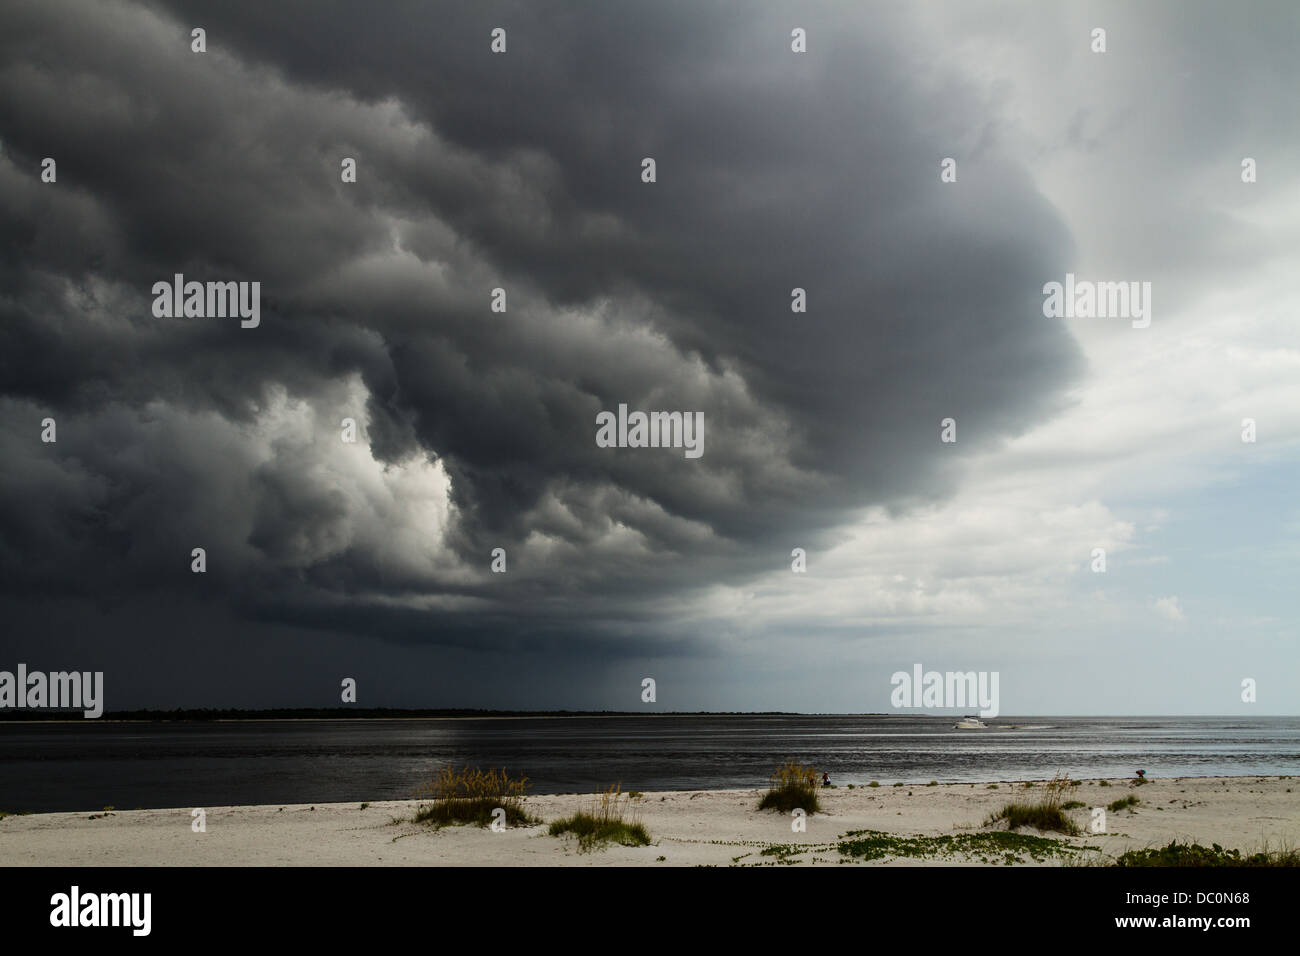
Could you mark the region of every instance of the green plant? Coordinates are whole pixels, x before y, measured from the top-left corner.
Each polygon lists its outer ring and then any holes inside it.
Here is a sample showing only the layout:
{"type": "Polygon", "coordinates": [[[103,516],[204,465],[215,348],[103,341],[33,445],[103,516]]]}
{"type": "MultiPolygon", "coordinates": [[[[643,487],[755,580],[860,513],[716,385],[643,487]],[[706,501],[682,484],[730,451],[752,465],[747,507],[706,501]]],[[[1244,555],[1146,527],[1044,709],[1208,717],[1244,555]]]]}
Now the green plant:
{"type": "Polygon", "coordinates": [[[1226,850],[1217,843],[1208,848],[1198,844],[1180,844],[1175,840],[1163,847],[1127,851],[1117,859],[1115,865],[1122,867],[1300,867],[1300,851],[1285,846],[1274,850],[1265,845],[1260,851],[1244,856],[1238,849],[1226,850]]]}
{"type": "Polygon", "coordinates": [[[1141,802],[1135,795],[1131,794],[1129,796],[1112,802],[1107,806],[1107,810],[1111,812],[1116,812],[1134,807],[1141,802]]]}
{"type": "Polygon", "coordinates": [[[773,809],[788,813],[795,809],[801,809],[808,813],[816,813],[821,809],[817,797],[817,772],[814,767],[801,764],[793,760],[788,760],[771,776],[769,791],[762,797],[758,806],[758,810],[773,809]]]}
{"type": "Polygon", "coordinates": [[[1043,831],[1055,831],[1074,836],[1082,831],[1063,811],[1062,804],[1063,795],[1069,784],[1069,779],[1058,774],[1045,784],[1043,794],[1039,801],[1033,804],[1015,803],[1008,804],[985,820],[985,826],[1004,820],[1009,830],[1015,830],[1021,827],[1030,827],[1043,831]]]}
{"type": "Polygon", "coordinates": [[[595,795],[589,811],[581,811],[551,823],[547,832],[553,837],[571,833],[578,838],[580,852],[588,852],[611,842],[627,846],[649,845],[651,841],[647,830],[631,811],[631,795],[622,795],[620,784],[611,786],[595,795]]]}
{"type": "Polygon", "coordinates": [[[1025,856],[1042,863],[1053,857],[1072,859],[1090,848],[1077,848],[1063,841],[1002,831],[907,837],[875,830],[860,830],[844,833],[838,846],[839,853],[845,857],[869,860],[890,857],[931,858],[973,861],[1011,865],[1023,863],[1025,856]]]}
{"type": "Polygon", "coordinates": [[[449,767],[442,767],[429,785],[420,790],[429,800],[417,807],[414,821],[438,825],[471,824],[486,826],[492,822],[496,808],[504,809],[506,825],[526,825],[535,821],[522,809],[528,778],[512,779],[504,769],[500,771],[465,768],[458,772],[449,767]]]}

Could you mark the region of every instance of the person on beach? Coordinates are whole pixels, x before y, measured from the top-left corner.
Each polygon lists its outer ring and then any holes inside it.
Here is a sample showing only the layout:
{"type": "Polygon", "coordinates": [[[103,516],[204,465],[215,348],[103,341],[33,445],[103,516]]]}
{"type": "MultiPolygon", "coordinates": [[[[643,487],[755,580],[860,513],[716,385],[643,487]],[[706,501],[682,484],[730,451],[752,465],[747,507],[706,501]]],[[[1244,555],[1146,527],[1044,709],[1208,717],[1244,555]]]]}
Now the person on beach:
{"type": "Polygon", "coordinates": [[[829,775],[828,772],[824,772],[823,775],[822,786],[826,787],[830,785],[829,775]]]}

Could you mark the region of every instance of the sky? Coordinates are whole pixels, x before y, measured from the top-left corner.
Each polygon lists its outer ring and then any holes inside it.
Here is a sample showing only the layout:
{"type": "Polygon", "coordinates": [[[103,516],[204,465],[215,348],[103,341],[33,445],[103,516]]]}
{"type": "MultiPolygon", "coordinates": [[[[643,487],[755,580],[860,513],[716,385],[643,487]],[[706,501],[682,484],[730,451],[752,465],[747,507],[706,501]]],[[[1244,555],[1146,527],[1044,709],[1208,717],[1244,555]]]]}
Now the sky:
{"type": "Polygon", "coordinates": [[[351,677],[358,707],[887,712],[896,670],[998,672],[1002,714],[1297,714],[1300,424],[1300,9],[1290,3],[1119,3],[400,3],[15,0],[0,20],[0,669],[104,671],[106,708],[335,706],[351,677]],[[702,414],[704,449],[600,447],[596,415],[620,407],[702,414]],[[260,283],[260,319],[156,315],[153,285],[185,279],[260,283]],[[1149,282],[1150,319],[1045,316],[1045,283],[1149,282]]]}

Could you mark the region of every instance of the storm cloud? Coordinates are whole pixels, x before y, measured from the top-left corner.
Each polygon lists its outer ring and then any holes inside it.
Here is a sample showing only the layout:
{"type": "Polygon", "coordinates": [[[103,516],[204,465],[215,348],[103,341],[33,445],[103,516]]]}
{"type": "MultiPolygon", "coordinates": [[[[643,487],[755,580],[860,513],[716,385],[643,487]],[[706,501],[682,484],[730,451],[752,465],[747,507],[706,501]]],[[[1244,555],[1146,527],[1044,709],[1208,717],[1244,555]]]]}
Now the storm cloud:
{"type": "MultiPolygon", "coordinates": [[[[59,600],[112,616],[120,645],[155,646],[158,634],[131,634],[117,608],[180,607],[304,641],[437,645],[461,653],[542,655],[560,670],[581,658],[723,653],[717,635],[677,632],[666,610],[789,568],[791,549],[830,550],[868,513],[899,515],[941,507],[959,494],[970,457],[992,455],[1070,408],[1089,369],[1070,327],[1042,315],[1042,284],[1078,269],[1078,236],[1066,222],[1115,238],[1084,258],[1116,279],[1155,279],[1157,323],[1273,254],[1275,234],[1254,228],[1265,216],[1226,213],[1239,159],[1277,139],[1270,175],[1297,151],[1280,122],[1287,84],[1268,79],[1286,48],[1258,26],[1240,35],[1180,25],[1148,58],[1169,78],[1192,62],[1254,49],[1263,66],[1241,72],[1238,105],[1217,72],[1154,85],[1162,144],[1142,153],[1140,64],[1124,52],[1156,31],[1136,13],[1104,76],[1109,113],[1087,99],[1060,108],[1052,151],[1031,152],[1006,122],[1008,94],[953,51],[960,23],[933,29],[934,10],[852,4],[526,3],[431,4],[120,2],[7,3],[0,26],[0,590],[24,640],[42,640],[39,609],[59,600]],[[151,286],[180,272],[188,279],[261,282],[262,324],[243,330],[236,319],[154,317],[151,286]],[[706,451],[597,447],[596,415],[619,407],[703,412],[706,451]],[[1062,209],[1041,191],[1044,179],[1091,163],[1106,169],[1114,206],[1062,209]],[[207,549],[207,575],[190,573],[192,548],[207,549]],[[939,442],[940,421],[957,419],[958,443],[939,442]],[[958,159],[958,183],[940,182],[943,158],[958,159]],[[790,51],[792,28],[807,29],[808,53],[790,51]],[[359,423],[355,445],[339,440],[343,418],[359,423]],[[43,158],[57,160],[57,183],[41,182],[43,158]],[[357,182],[340,181],[343,158],[356,158],[357,182]],[[508,573],[489,570],[494,548],[506,550],[508,573]],[[493,28],[507,30],[507,52],[491,52],[493,28]],[[40,441],[44,418],[57,421],[57,443],[40,441]],[[191,52],[193,28],[206,30],[207,53],[191,52]],[[792,289],[806,289],[807,312],[791,311],[792,289]],[[656,182],[641,181],[643,158],[656,160],[656,182]],[[1202,201],[1222,166],[1224,194],[1202,201]],[[1165,188],[1149,185],[1183,153],[1165,188]],[[509,307],[489,308],[499,286],[509,307]]],[[[1082,14],[1004,16],[1004,41],[1025,45],[1025,71],[1047,75],[1056,50],[1087,50],[1082,14]]]]}

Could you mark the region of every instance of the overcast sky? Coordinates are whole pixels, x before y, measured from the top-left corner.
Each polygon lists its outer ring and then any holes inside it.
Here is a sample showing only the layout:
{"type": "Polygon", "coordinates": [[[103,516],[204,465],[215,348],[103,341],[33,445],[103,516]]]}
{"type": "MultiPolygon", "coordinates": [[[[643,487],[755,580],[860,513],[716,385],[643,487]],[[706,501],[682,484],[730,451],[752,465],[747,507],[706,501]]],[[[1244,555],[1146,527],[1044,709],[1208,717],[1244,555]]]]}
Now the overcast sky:
{"type": "Polygon", "coordinates": [[[1300,700],[1300,289],[1300,7],[1279,3],[402,3],[17,0],[0,16],[0,668],[104,670],[107,707],[330,706],[353,676],[361,706],[886,712],[895,670],[999,671],[1003,714],[1295,714],[1300,700]],[[619,407],[704,413],[704,453],[596,445],[596,414],[619,407]],[[261,283],[261,320],[155,317],[151,287],[174,276],[261,283]],[[1151,282],[1151,320],[1045,317],[1043,286],[1070,273],[1083,280],[1151,282]],[[641,702],[642,678],[657,680],[657,702],[641,702]],[[1241,701],[1244,678],[1258,681],[1257,703],[1241,701]],[[193,548],[206,549],[207,572],[191,572],[193,548]],[[793,288],[806,289],[807,312],[791,311],[793,288]],[[57,442],[41,441],[43,418],[57,421],[57,442]],[[343,158],[356,159],[356,183],[341,181],[343,158]]]}

